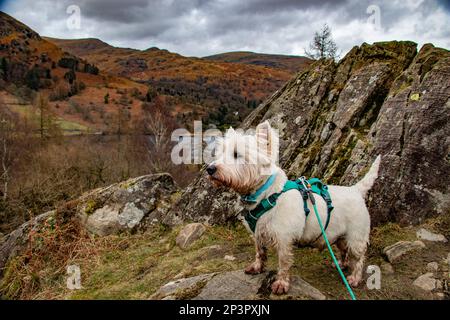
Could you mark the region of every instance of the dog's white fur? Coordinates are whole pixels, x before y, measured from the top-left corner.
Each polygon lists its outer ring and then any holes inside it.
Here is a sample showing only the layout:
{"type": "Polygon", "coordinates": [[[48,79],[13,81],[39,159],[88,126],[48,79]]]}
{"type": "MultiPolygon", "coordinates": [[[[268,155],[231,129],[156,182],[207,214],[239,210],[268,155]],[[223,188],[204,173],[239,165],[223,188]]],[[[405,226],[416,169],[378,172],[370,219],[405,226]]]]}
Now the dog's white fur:
{"type": "MultiPolygon", "coordinates": [[[[246,272],[252,274],[263,272],[267,257],[266,248],[271,245],[277,249],[279,264],[277,277],[272,286],[272,291],[277,294],[287,293],[289,286],[289,270],[292,264],[292,247],[294,243],[303,246],[312,246],[323,249],[325,245],[318,222],[312,208],[312,203],[308,203],[311,212],[306,219],[301,194],[295,190],[290,190],[280,196],[275,207],[264,214],[258,221],[255,232],[256,260],[246,268],[246,272]]],[[[285,172],[276,165],[270,153],[273,149],[274,133],[267,121],[257,126],[256,135],[245,135],[238,133],[232,129],[228,130],[223,140],[219,142],[220,148],[223,152],[220,157],[212,163],[216,168],[216,172],[210,176],[213,182],[230,187],[241,194],[249,194],[254,192],[263,185],[270,175],[277,173],[274,183],[257,198],[258,202],[272,194],[281,191],[287,179],[285,172]],[[241,163],[230,163],[229,159],[234,157],[242,144],[247,148],[245,154],[238,154],[241,163]],[[254,163],[255,158],[259,159],[258,163],[254,163]]],[[[363,179],[351,187],[328,185],[334,208],[326,234],[331,244],[335,243],[339,249],[342,259],[340,263],[342,267],[350,267],[351,273],[347,278],[351,286],[357,286],[361,280],[366,249],[369,243],[370,221],[369,213],[364,198],[376,180],[381,159],[379,155],[363,179]]],[[[327,209],[326,204],[321,197],[315,196],[317,206],[323,225],[327,217],[327,209]]],[[[256,204],[246,205],[246,209],[250,210],[254,208],[256,204]]]]}

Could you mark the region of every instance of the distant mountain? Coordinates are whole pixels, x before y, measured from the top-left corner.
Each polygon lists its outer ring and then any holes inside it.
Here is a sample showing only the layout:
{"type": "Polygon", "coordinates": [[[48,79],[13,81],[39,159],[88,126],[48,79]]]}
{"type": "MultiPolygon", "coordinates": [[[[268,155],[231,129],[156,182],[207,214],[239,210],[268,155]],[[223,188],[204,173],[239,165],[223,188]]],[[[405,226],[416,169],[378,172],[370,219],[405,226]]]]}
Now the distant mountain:
{"type": "Polygon", "coordinates": [[[282,70],[293,73],[293,74],[303,69],[313,62],[308,57],[288,55],[268,54],[245,51],[237,51],[235,52],[230,52],[213,55],[204,57],[204,59],[216,61],[238,63],[262,66],[270,68],[282,70]]]}
{"type": "Polygon", "coordinates": [[[243,118],[261,102],[282,86],[294,73],[302,70],[308,66],[310,60],[300,57],[288,57],[267,55],[267,66],[250,63],[233,63],[210,59],[187,57],[154,47],[144,50],[113,47],[98,39],[77,39],[73,40],[45,38],[68,52],[77,55],[96,65],[112,74],[127,77],[132,80],[148,84],[156,88],[159,94],[175,97],[182,104],[197,105],[194,109],[190,108],[191,113],[188,118],[203,117],[204,122],[219,125],[238,125],[243,118]]]}

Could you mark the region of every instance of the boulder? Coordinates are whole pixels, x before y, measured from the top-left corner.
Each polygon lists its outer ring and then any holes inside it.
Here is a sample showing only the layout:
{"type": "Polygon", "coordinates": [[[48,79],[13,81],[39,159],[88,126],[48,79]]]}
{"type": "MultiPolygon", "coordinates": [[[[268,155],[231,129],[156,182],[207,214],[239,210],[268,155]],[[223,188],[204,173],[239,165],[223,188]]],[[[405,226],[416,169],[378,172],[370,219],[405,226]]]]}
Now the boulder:
{"type": "Polygon", "coordinates": [[[447,242],[447,240],[444,235],[431,232],[424,228],[420,228],[416,233],[417,238],[423,240],[435,242],[447,242]]]}
{"type": "Polygon", "coordinates": [[[291,285],[289,293],[280,297],[271,295],[270,286],[275,277],[275,272],[268,272],[257,275],[247,275],[242,270],[234,271],[219,273],[212,273],[173,281],[161,287],[152,297],[152,299],[182,299],[205,300],[243,300],[267,298],[274,299],[311,299],[322,300],[327,299],[321,292],[299,277],[294,275],[291,280],[291,285]]]}
{"type": "Polygon", "coordinates": [[[410,242],[412,241],[400,241],[394,244],[383,249],[383,252],[391,263],[395,262],[397,260],[404,255],[409,252],[412,251],[425,248],[425,244],[421,241],[417,240],[417,241],[410,242]]]}
{"type": "MultiPolygon", "coordinates": [[[[338,64],[331,60],[320,60],[311,65],[309,69],[297,75],[252,112],[241,124],[242,129],[252,128],[266,119],[280,132],[280,165],[291,178],[303,175],[319,177],[329,184],[352,185],[362,178],[377,155],[382,154],[379,176],[368,196],[367,201],[373,225],[391,221],[407,224],[418,224],[425,218],[447,213],[450,206],[450,192],[442,177],[450,176],[450,165],[448,151],[450,147],[450,83],[447,78],[450,71],[450,52],[427,43],[417,53],[417,44],[410,42],[398,42],[394,41],[356,46],[338,64]]],[[[213,190],[204,173],[189,186],[181,196],[172,213],[189,220],[220,224],[235,219],[242,209],[235,193],[222,188],[213,190]]]]}
{"type": "Polygon", "coordinates": [[[133,178],[123,182],[114,184],[107,187],[94,190],[84,195],[79,199],[79,203],[77,209],[77,214],[82,224],[91,232],[101,236],[139,229],[144,229],[153,224],[158,222],[174,224],[177,217],[172,217],[167,215],[168,212],[178,191],[177,187],[169,174],[155,174],[133,178]]]}
{"type": "Polygon", "coordinates": [[[78,221],[92,233],[103,236],[124,231],[142,230],[158,222],[175,224],[177,217],[168,216],[167,214],[178,193],[177,187],[169,174],[156,174],[135,178],[103,188],[96,189],[85,194],[78,199],[67,203],[55,210],[39,215],[23,224],[0,241],[0,275],[9,258],[21,253],[27,247],[29,232],[37,229],[49,219],[55,219],[63,224],[74,220],[78,221]]]}
{"type": "Polygon", "coordinates": [[[185,249],[192,245],[193,243],[194,242],[202,236],[206,229],[204,225],[200,223],[193,223],[186,225],[179,233],[176,239],[176,243],[180,248],[185,249]]]}

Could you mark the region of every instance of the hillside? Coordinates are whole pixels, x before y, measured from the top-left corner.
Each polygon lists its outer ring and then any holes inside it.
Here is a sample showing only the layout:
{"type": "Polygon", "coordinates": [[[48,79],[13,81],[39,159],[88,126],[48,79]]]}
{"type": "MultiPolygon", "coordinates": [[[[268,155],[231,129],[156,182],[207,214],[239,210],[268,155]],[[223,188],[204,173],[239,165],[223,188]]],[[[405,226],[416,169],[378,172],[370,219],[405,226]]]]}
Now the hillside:
{"type": "Polygon", "coordinates": [[[282,86],[294,73],[302,70],[308,66],[307,62],[288,68],[268,67],[260,65],[222,62],[184,56],[154,47],[142,51],[133,49],[113,47],[97,39],[80,39],[70,40],[46,38],[66,51],[78,55],[112,74],[126,77],[134,81],[149,84],[157,89],[158,93],[175,98],[180,102],[182,111],[182,104],[191,104],[198,105],[196,117],[203,116],[204,122],[219,125],[238,125],[248,113],[273,92],[282,86]]]}
{"type": "Polygon", "coordinates": [[[48,97],[50,112],[53,113],[67,134],[78,133],[90,131],[106,130],[112,126],[111,121],[121,108],[125,107],[131,118],[140,114],[142,101],[132,96],[130,92],[140,92],[141,97],[149,90],[147,85],[137,83],[123,77],[107,74],[99,70],[97,66],[75,55],[65,52],[23,24],[4,13],[0,11],[0,76],[0,96],[3,105],[12,111],[28,118],[36,118],[36,111],[32,106],[34,94],[38,92],[48,97]],[[112,103],[105,104],[104,98],[108,94],[112,103]],[[127,101],[126,106],[119,106],[119,101],[123,101],[125,96],[127,101]]]}
{"type": "Polygon", "coordinates": [[[289,55],[267,54],[244,51],[237,51],[235,52],[230,52],[224,53],[203,57],[205,59],[215,61],[229,62],[262,66],[275,69],[283,70],[294,74],[312,63],[312,60],[306,57],[289,55]]]}

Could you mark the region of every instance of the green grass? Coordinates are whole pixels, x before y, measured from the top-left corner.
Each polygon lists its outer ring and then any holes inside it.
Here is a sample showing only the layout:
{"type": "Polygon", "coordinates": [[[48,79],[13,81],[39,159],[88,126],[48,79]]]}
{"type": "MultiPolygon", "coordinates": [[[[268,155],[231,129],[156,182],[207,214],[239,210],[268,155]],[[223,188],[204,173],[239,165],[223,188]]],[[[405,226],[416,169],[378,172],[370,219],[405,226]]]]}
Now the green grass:
{"type": "MultiPolygon", "coordinates": [[[[128,234],[93,238],[90,248],[95,247],[97,254],[80,254],[81,258],[75,258],[67,264],[79,264],[81,271],[83,289],[71,292],[65,288],[65,273],[54,273],[52,266],[44,265],[42,279],[38,279],[41,287],[33,298],[86,299],[149,299],[163,285],[177,278],[189,277],[207,273],[243,270],[254,259],[254,244],[250,235],[240,223],[229,226],[208,226],[205,234],[188,249],[182,250],[175,243],[176,237],[182,226],[171,229],[162,225],[156,226],[144,233],[128,234]],[[237,258],[233,261],[225,260],[224,255],[232,255],[237,258]]],[[[441,260],[448,255],[446,244],[427,243],[427,249],[411,253],[393,264],[395,271],[393,275],[382,275],[382,290],[370,290],[363,284],[354,290],[357,299],[406,299],[433,298],[411,285],[415,278],[424,272],[427,262],[436,261],[445,268],[441,260]]],[[[313,248],[295,248],[294,253],[294,263],[291,269],[291,275],[298,275],[325,294],[330,299],[349,299],[348,294],[336,270],[332,265],[332,261],[327,250],[320,251],[313,248]]],[[[382,253],[383,248],[402,240],[415,240],[416,227],[403,228],[391,223],[373,229],[371,233],[371,244],[367,254],[366,267],[371,264],[380,266],[386,261],[382,253]]],[[[267,270],[277,270],[277,258],[275,250],[269,248],[267,270]]],[[[431,230],[441,226],[443,222],[431,220],[425,225],[431,230]]],[[[179,292],[178,296],[189,297],[196,292],[179,292]]],[[[364,273],[365,279],[370,275],[364,273]]]]}
{"type": "Polygon", "coordinates": [[[82,285],[85,288],[70,295],[70,299],[147,299],[162,285],[172,280],[175,276],[180,274],[184,277],[193,276],[206,273],[240,269],[252,258],[253,253],[248,254],[248,261],[228,261],[223,259],[225,254],[246,254],[253,251],[253,243],[248,233],[241,225],[231,227],[209,227],[201,239],[194,243],[192,247],[186,250],[180,249],[174,242],[180,228],[169,231],[155,231],[141,235],[111,237],[111,241],[119,241],[125,237],[130,246],[123,250],[118,250],[106,252],[99,258],[100,262],[95,268],[90,268],[89,261],[84,262],[88,272],[84,274],[82,285]],[[207,248],[213,245],[221,245],[221,254],[210,256],[207,248]]]}
{"type": "MultiPolygon", "coordinates": [[[[83,133],[87,133],[90,129],[86,126],[76,122],[67,120],[60,117],[57,117],[55,122],[63,132],[64,135],[70,135],[83,133]]],[[[36,122],[38,125],[38,119],[31,105],[10,105],[9,107],[11,111],[16,112],[23,116],[31,120],[36,122]]]]}

